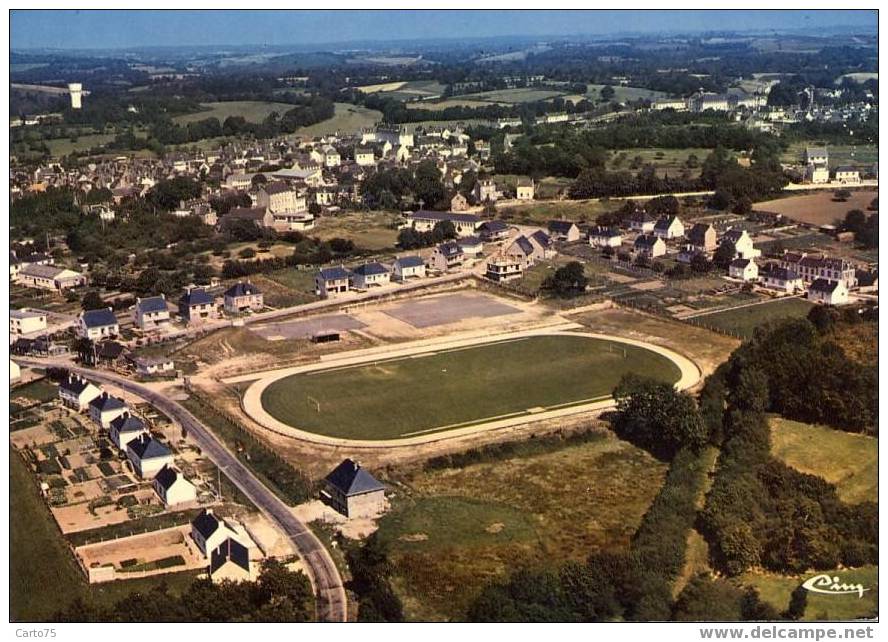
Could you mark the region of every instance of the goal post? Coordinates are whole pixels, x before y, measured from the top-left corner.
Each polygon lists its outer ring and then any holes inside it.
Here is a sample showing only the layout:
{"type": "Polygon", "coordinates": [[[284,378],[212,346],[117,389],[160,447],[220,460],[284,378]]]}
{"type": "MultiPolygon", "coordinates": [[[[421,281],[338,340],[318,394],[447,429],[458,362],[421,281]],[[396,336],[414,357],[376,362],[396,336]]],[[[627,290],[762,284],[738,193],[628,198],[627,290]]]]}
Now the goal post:
{"type": "Polygon", "coordinates": [[[316,398],[310,395],[306,395],[306,400],[308,405],[314,407],[317,413],[321,413],[321,406],[320,401],[316,398]]]}

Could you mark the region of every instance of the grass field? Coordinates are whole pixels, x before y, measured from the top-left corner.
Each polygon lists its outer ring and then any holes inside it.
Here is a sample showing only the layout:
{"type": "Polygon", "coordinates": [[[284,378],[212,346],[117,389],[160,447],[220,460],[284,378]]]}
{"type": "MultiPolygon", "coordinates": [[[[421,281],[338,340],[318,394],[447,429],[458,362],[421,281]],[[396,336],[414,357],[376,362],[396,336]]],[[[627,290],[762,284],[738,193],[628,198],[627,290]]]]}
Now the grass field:
{"type": "Polygon", "coordinates": [[[616,201],[610,203],[597,201],[587,202],[565,200],[554,202],[533,202],[511,205],[501,209],[498,217],[514,223],[544,225],[551,219],[561,219],[579,222],[593,222],[599,214],[618,209],[622,202],[616,201]]]}
{"type": "Polygon", "coordinates": [[[871,202],[879,193],[875,190],[861,190],[853,191],[850,198],[844,202],[833,201],[833,190],[822,190],[816,193],[773,200],[754,204],[754,209],[763,211],[779,213],[794,220],[815,225],[833,225],[837,219],[844,219],[847,212],[853,209],[860,209],[867,213],[871,202]]]}
{"type": "MultiPolygon", "coordinates": [[[[807,598],[807,606],[802,619],[807,621],[846,620],[872,617],[878,615],[878,566],[866,566],[856,569],[843,569],[826,572],[830,575],[839,577],[844,583],[861,583],[866,590],[861,599],[857,594],[841,595],[823,595],[809,592],[807,598]]],[[[762,599],[781,611],[788,607],[791,593],[798,585],[816,573],[812,572],[800,577],[763,573],[747,573],[739,577],[740,584],[757,588],[762,599]]]]}
{"type": "Polygon", "coordinates": [[[393,226],[399,218],[398,214],[382,212],[372,212],[370,213],[353,213],[316,218],[316,227],[309,235],[325,240],[338,237],[351,240],[360,248],[371,250],[382,250],[395,248],[399,231],[393,226]]]}
{"type": "Polygon", "coordinates": [[[679,378],[678,368],[666,358],[645,349],[607,341],[573,336],[541,336],[338,369],[290,376],[271,383],[262,393],[262,404],[270,414],[286,424],[323,435],[342,438],[387,440],[474,424],[489,418],[520,415],[533,408],[550,408],[608,397],[624,373],[635,372],[673,382],[679,378]]]}
{"type": "Polygon", "coordinates": [[[382,112],[346,103],[335,103],[335,111],[333,117],[315,124],[297,129],[295,133],[298,135],[311,137],[329,135],[339,132],[350,134],[358,132],[363,128],[369,127],[382,120],[382,112]]]}
{"type": "Polygon", "coordinates": [[[690,155],[695,155],[698,160],[698,167],[688,170],[692,176],[698,176],[700,172],[700,166],[712,150],[701,148],[675,149],[645,148],[634,148],[619,151],[613,154],[608,163],[609,168],[613,170],[633,171],[631,167],[638,156],[641,160],[641,166],[652,164],[656,167],[658,175],[662,177],[667,174],[674,176],[686,168],[686,163],[690,155]]]}
{"type": "Polygon", "coordinates": [[[406,107],[410,109],[420,109],[425,110],[438,111],[454,107],[462,107],[475,109],[487,107],[494,105],[508,105],[508,103],[488,102],[457,97],[441,101],[431,102],[433,101],[412,102],[406,103],[406,107]]]}
{"type": "Polygon", "coordinates": [[[164,582],[173,593],[182,593],[197,576],[193,573],[175,573],[158,577],[114,582],[90,586],[74,560],[45,505],[30,473],[18,454],[10,448],[10,551],[10,616],[13,621],[45,622],[56,612],[78,597],[101,604],[110,604],[133,591],[146,591],[164,582]]]}
{"type": "Polygon", "coordinates": [[[58,158],[76,152],[87,151],[95,147],[102,146],[115,140],[115,134],[89,134],[78,136],[75,142],[68,138],[48,139],[45,142],[49,148],[51,157],[58,158]]]}
{"type": "Polygon", "coordinates": [[[732,333],[742,338],[750,338],[757,326],[769,321],[775,321],[780,319],[805,317],[813,306],[808,300],[799,298],[785,298],[766,303],[748,306],[728,311],[709,314],[695,318],[694,322],[707,327],[712,327],[732,333]]]}
{"type": "Polygon", "coordinates": [[[839,497],[846,502],[878,501],[878,442],[876,438],[846,432],[824,426],[802,423],[778,417],[772,417],[770,421],[772,453],[788,465],[802,472],[821,477],[837,486],[839,497]]]}
{"type": "Polygon", "coordinates": [[[178,116],[173,119],[177,124],[182,125],[211,118],[215,118],[222,122],[230,116],[240,116],[253,123],[260,123],[271,113],[276,112],[281,115],[295,107],[293,104],[261,101],[227,101],[221,102],[200,103],[207,110],[200,112],[178,116]]]}
{"type": "Polygon", "coordinates": [[[529,88],[519,88],[487,91],[461,95],[459,99],[474,100],[489,103],[518,104],[545,100],[564,95],[565,92],[543,88],[527,87],[529,88]]]}
{"type": "Polygon", "coordinates": [[[394,568],[394,584],[410,620],[464,620],[466,608],[485,584],[523,566],[551,567],[570,560],[580,561],[596,550],[624,550],[665,477],[666,465],[627,443],[603,432],[599,438],[547,452],[515,456],[496,462],[474,464],[464,468],[420,472],[409,476],[393,500],[393,510],[380,521],[379,536],[388,544],[394,568]]]}
{"type": "MultiPolygon", "coordinates": [[[[829,167],[834,168],[844,165],[861,165],[868,166],[878,161],[878,146],[874,145],[828,145],[829,167]]],[[[812,140],[791,143],[781,156],[782,162],[799,164],[804,163],[805,148],[822,146],[822,143],[812,140]]]]}
{"type": "MultiPolygon", "coordinates": [[[[620,102],[643,99],[650,100],[657,100],[667,97],[667,93],[647,89],[627,86],[611,85],[615,92],[613,100],[620,102]]],[[[587,88],[586,98],[593,100],[599,100],[601,91],[605,85],[590,84],[587,88]]]]}

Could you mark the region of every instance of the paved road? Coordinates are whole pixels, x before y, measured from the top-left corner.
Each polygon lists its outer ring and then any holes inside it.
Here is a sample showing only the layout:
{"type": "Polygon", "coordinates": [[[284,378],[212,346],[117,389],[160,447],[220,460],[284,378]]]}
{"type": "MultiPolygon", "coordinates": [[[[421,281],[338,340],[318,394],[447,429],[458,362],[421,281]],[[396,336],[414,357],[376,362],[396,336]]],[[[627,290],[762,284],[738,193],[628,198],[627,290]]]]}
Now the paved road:
{"type": "Polygon", "coordinates": [[[23,365],[43,367],[54,365],[76,372],[93,380],[114,385],[144,399],[181,424],[202,450],[243,493],[274,523],[288,536],[304,561],[318,596],[317,614],[319,620],[341,622],[346,620],[347,602],[341,577],[327,550],[313,533],[293,515],[288,506],[269,489],[220,442],[211,431],[182,406],[164,395],[116,374],[78,367],[64,361],[16,358],[17,362],[23,365]]]}

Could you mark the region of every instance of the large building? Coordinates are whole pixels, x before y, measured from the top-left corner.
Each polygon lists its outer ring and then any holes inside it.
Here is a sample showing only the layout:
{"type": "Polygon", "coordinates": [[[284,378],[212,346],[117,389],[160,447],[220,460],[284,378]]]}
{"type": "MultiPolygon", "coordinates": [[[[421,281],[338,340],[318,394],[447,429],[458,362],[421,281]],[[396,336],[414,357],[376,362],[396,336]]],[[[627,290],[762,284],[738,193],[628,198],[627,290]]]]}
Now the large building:
{"type": "Polygon", "coordinates": [[[818,279],[822,279],[826,281],[842,281],[846,288],[850,289],[856,285],[856,270],[854,265],[846,260],[822,255],[808,255],[807,253],[785,252],[779,260],[780,267],[788,269],[796,273],[807,285],[818,279]]]}
{"type": "Polygon", "coordinates": [[[447,221],[453,224],[458,236],[473,236],[481,224],[481,220],[477,215],[463,213],[420,210],[407,215],[404,227],[411,227],[420,232],[428,232],[433,230],[436,224],[447,221]]]}
{"type": "Polygon", "coordinates": [[[322,493],[322,498],[337,511],[350,518],[368,517],[379,514],[385,507],[384,486],[369,473],[357,463],[350,459],[346,459],[325,478],[325,489],[322,493]]]}
{"type": "Polygon", "coordinates": [[[51,265],[30,264],[19,270],[16,276],[16,281],[23,286],[56,291],[60,291],[81,286],[86,283],[86,277],[75,271],[51,265]]]}
{"type": "Polygon", "coordinates": [[[46,313],[36,310],[31,310],[27,308],[17,310],[10,310],[10,333],[13,337],[26,336],[40,333],[46,331],[47,327],[47,318],[46,313]]]}

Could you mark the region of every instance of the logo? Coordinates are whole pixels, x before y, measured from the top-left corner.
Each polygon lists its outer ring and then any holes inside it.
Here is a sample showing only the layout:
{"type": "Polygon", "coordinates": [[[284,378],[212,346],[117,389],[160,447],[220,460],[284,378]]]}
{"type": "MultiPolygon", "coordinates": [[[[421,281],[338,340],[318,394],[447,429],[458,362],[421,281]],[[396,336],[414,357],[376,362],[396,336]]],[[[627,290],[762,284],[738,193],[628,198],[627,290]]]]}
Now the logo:
{"type": "Polygon", "coordinates": [[[864,592],[871,589],[864,588],[862,584],[851,584],[843,583],[839,577],[833,576],[826,574],[820,574],[808,578],[802,585],[807,591],[820,594],[831,595],[838,595],[857,594],[859,598],[862,598],[864,592]]]}

